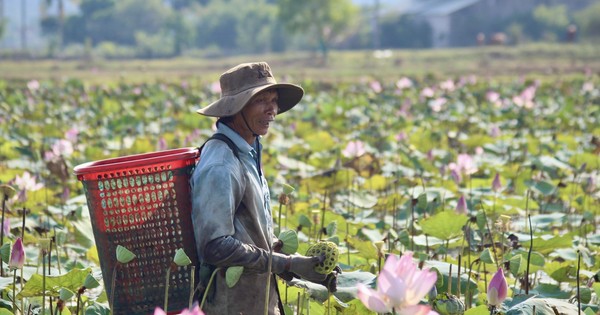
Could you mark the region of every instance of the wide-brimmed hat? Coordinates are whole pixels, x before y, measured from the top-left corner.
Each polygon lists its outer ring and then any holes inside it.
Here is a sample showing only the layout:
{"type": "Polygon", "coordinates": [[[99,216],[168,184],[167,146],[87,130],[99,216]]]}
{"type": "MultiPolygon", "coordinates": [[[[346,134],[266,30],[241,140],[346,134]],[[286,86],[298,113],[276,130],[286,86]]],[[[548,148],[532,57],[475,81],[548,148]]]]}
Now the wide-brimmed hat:
{"type": "Polygon", "coordinates": [[[265,62],[256,62],[254,63],[246,63],[235,66],[224,73],[220,76],[221,95],[220,99],[196,111],[200,114],[213,117],[225,117],[234,115],[240,111],[248,102],[253,96],[262,91],[269,89],[278,89],[278,104],[279,106],[278,115],[294,107],[302,98],[304,94],[304,90],[298,85],[283,83],[277,83],[271,72],[269,65],[265,62]]]}

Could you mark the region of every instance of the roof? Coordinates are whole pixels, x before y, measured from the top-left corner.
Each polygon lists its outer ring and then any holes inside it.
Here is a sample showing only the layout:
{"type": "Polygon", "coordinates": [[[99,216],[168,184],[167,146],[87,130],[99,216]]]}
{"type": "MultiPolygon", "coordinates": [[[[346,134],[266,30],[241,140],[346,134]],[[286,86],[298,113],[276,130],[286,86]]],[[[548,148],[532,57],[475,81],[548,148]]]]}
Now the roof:
{"type": "Polygon", "coordinates": [[[448,15],[470,6],[482,0],[429,0],[425,1],[421,1],[414,3],[402,13],[410,14],[414,14],[430,16],[437,15],[448,15]]]}

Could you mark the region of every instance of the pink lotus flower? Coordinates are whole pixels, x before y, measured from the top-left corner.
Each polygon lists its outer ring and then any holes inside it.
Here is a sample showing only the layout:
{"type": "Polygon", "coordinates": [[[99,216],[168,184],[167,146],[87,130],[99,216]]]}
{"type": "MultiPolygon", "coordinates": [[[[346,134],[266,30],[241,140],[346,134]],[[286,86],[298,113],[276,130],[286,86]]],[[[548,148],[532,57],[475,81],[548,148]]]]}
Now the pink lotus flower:
{"type": "Polygon", "coordinates": [[[439,97],[441,98],[438,98],[429,102],[429,105],[433,112],[439,112],[442,110],[443,104],[444,106],[447,102],[447,99],[443,97],[439,97]]]}
{"type": "Polygon", "coordinates": [[[212,83],[211,84],[209,88],[211,92],[215,94],[219,94],[221,93],[221,89],[220,82],[216,81],[212,83]]]}
{"type": "Polygon", "coordinates": [[[363,284],[358,284],[358,297],[367,308],[378,313],[395,312],[395,314],[408,315],[416,315],[437,314],[427,305],[420,305],[419,303],[431,289],[435,284],[437,277],[436,273],[427,269],[419,270],[412,257],[412,252],[407,252],[398,259],[396,255],[389,255],[377,279],[377,290],[372,289],[363,284]]]}
{"type": "Polygon", "coordinates": [[[505,276],[504,277],[503,269],[500,267],[493,277],[488,286],[487,293],[488,305],[495,306],[499,306],[506,299],[507,295],[508,288],[505,276]]]}
{"type": "Polygon", "coordinates": [[[429,87],[426,87],[421,91],[420,95],[421,97],[425,97],[430,98],[434,96],[434,90],[429,87]]]}
{"type": "Polygon", "coordinates": [[[381,83],[378,81],[371,81],[370,84],[369,83],[371,89],[376,93],[378,93],[382,92],[383,89],[381,83]]]}
{"type": "Polygon", "coordinates": [[[496,138],[500,136],[501,135],[501,131],[498,125],[497,124],[493,124],[490,128],[489,133],[491,137],[496,138]]]}
{"type": "Polygon", "coordinates": [[[342,154],[346,157],[357,157],[363,155],[366,151],[364,145],[364,143],[360,141],[350,141],[342,152],[342,154]]]}
{"type": "Polygon", "coordinates": [[[65,139],[70,142],[72,143],[76,143],[78,138],[79,132],[79,130],[75,127],[74,127],[70,129],[65,133],[65,139]]]}
{"type": "Polygon", "coordinates": [[[10,257],[9,262],[9,269],[12,270],[20,269],[23,267],[25,260],[25,253],[22,241],[22,240],[19,236],[13,246],[10,257]]]}
{"type": "Polygon", "coordinates": [[[502,185],[500,180],[499,173],[496,173],[496,174],[493,180],[492,185],[492,190],[495,192],[497,192],[501,190],[502,189],[502,185]]]}
{"type": "Polygon", "coordinates": [[[32,80],[27,83],[28,90],[29,89],[32,93],[40,88],[40,83],[36,80],[32,80]]]}
{"type": "Polygon", "coordinates": [[[21,202],[25,202],[27,199],[27,191],[35,191],[40,189],[45,186],[41,183],[37,183],[35,177],[32,177],[29,172],[25,171],[21,176],[16,176],[14,180],[14,185],[18,187],[19,190],[18,199],[21,202]]]}
{"type": "Polygon", "coordinates": [[[449,79],[440,83],[440,88],[448,92],[451,92],[455,90],[455,85],[453,80],[451,79],[449,79]]]}
{"type": "MultiPolygon", "coordinates": [[[[204,312],[200,310],[200,307],[196,304],[191,310],[187,309],[185,309],[180,313],[177,315],[204,315],[204,312]]],[[[154,313],[154,315],[166,315],[166,312],[159,307],[156,307],[154,313]]]]}
{"type": "Polygon", "coordinates": [[[478,170],[476,165],[472,157],[468,154],[458,154],[456,163],[450,163],[448,166],[450,170],[455,170],[459,173],[463,175],[469,175],[474,173],[478,170]]]}
{"type": "Polygon", "coordinates": [[[413,83],[409,78],[405,77],[403,77],[396,82],[396,87],[400,90],[401,90],[413,87],[413,83]]]}
{"type": "Polygon", "coordinates": [[[455,209],[457,213],[462,214],[468,214],[468,207],[466,201],[466,200],[462,194],[458,201],[455,209]]]}

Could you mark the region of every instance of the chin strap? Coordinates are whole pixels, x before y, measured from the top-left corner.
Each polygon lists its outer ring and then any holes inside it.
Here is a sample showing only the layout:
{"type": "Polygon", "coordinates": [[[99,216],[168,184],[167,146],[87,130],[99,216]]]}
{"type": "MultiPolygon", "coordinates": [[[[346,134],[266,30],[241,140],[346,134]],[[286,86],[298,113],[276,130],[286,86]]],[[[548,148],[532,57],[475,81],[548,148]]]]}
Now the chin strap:
{"type": "Polygon", "coordinates": [[[241,115],[246,126],[252,133],[253,137],[255,137],[255,145],[257,153],[257,157],[256,161],[258,173],[259,173],[259,177],[262,177],[261,162],[261,148],[260,139],[259,141],[260,136],[254,132],[250,126],[249,125],[243,112],[241,112],[241,115]]]}

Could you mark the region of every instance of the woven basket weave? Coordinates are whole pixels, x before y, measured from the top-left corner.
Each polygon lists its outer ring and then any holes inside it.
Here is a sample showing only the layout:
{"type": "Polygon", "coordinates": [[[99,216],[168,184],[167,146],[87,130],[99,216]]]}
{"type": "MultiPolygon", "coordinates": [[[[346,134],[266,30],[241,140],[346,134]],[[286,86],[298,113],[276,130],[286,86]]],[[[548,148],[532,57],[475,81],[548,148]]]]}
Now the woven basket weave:
{"type": "Polygon", "coordinates": [[[169,285],[169,313],[187,308],[193,282],[191,278],[191,269],[198,265],[191,216],[191,202],[189,178],[199,154],[198,148],[183,148],[121,157],[82,164],[74,168],[74,172],[83,185],[89,209],[105,287],[109,297],[114,294],[114,301],[111,309],[113,314],[148,314],[153,312],[156,306],[163,308],[167,269],[171,267],[169,285]],[[135,254],[136,258],[126,264],[120,264],[116,259],[116,249],[118,245],[124,246],[135,254]],[[183,267],[172,264],[176,249],[183,248],[193,264],[183,267]],[[115,287],[111,287],[114,269],[116,270],[115,287]]]}

